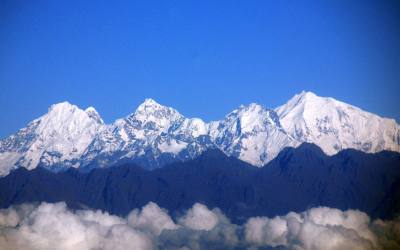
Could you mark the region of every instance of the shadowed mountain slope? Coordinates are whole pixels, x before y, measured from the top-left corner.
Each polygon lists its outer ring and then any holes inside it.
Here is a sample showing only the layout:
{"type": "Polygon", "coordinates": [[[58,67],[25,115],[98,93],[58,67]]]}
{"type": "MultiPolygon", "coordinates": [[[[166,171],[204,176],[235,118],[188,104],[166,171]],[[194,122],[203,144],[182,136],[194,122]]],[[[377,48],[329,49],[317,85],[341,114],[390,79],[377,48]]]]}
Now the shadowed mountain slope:
{"type": "Polygon", "coordinates": [[[82,173],[74,169],[58,173],[53,173],[40,167],[30,171],[21,168],[0,179],[0,206],[4,208],[14,204],[45,201],[50,202],[65,201],[71,208],[93,208],[105,210],[113,214],[125,215],[131,210],[152,201],[176,214],[191,207],[196,201],[211,207],[218,207],[234,221],[242,221],[249,217],[261,215],[271,216],[285,214],[290,211],[302,211],[313,206],[326,206],[343,209],[358,209],[367,213],[373,217],[388,218],[399,212],[400,176],[400,154],[386,151],[370,154],[350,149],[344,150],[333,156],[328,156],[317,146],[305,143],[296,148],[286,148],[264,168],[254,167],[236,158],[227,156],[219,150],[208,150],[194,160],[174,163],[160,169],[149,171],[134,165],[125,165],[103,169],[95,169],[88,173],[82,173]]]}

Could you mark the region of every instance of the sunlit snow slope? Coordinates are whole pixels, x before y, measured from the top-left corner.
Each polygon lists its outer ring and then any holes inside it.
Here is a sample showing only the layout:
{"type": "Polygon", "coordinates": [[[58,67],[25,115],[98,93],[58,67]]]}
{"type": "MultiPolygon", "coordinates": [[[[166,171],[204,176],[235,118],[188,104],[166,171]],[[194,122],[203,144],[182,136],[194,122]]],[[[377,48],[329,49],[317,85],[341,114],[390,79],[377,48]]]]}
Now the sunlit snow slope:
{"type": "Polygon", "coordinates": [[[93,107],[83,110],[67,102],[52,105],[49,109],[48,113],[30,123],[24,128],[0,142],[0,176],[7,175],[10,170],[20,167],[31,169],[42,166],[55,171],[69,167],[79,168],[85,170],[100,167],[105,167],[126,162],[134,162],[148,169],[157,168],[172,162],[193,159],[209,148],[218,148],[228,155],[236,157],[253,165],[261,167],[270,161],[285,147],[296,147],[304,142],[314,143],[330,156],[343,149],[351,148],[367,152],[378,152],[383,150],[400,151],[400,128],[394,119],[383,118],[332,98],[320,97],[310,92],[303,92],[296,95],[285,104],[275,109],[270,109],[254,103],[246,106],[241,106],[228,114],[222,120],[206,123],[198,118],[186,118],[175,109],[161,105],[152,99],[146,99],[133,113],[110,124],[104,124],[101,118],[93,107]]]}

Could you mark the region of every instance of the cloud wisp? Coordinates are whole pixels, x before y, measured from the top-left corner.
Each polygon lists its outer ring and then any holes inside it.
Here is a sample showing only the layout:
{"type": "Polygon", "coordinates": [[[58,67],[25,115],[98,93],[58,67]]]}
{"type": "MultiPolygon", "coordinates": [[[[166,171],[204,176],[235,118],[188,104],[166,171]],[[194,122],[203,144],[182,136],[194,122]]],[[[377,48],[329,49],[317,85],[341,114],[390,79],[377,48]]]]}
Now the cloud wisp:
{"type": "Polygon", "coordinates": [[[203,205],[198,203],[181,216],[177,218],[172,218],[165,209],[160,208],[157,204],[150,202],[141,209],[135,209],[125,219],[102,211],[84,210],[71,211],[64,203],[42,203],[38,205],[25,204],[0,210],[0,249],[10,250],[29,249],[89,250],[94,249],[114,250],[125,249],[253,249],[269,247],[278,247],[286,249],[383,249],[400,247],[400,220],[386,221],[377,220],[373,221],[364,213],[354,210],[343,211],[325,207],[319,207],[310,209],[301,213],[291,212],[284,216],[278,216],[273,218],[263,217],[252,217],[243,225],[234,225],[218,208],[210,209],[203,205]]]}

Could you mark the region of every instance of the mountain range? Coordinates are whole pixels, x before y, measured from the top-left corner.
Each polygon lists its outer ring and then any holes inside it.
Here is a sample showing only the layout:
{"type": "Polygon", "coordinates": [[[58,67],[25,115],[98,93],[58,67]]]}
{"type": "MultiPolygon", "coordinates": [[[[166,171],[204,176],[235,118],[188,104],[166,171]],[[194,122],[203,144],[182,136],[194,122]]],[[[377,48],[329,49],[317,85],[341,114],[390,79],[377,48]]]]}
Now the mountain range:
{"type": "Polygon", "coordinates": [[[108,168],[98,168],[86,173],[73,168],[57,173],[39,167],[29,171],[22,167],[0,179],[0,209],[23,203],[54,202],[64,201],[71,209],[100,209],[116,215],[125,216],[133,209],[144,206],[149,202],[153,202],[168,210],[172,215],[180,214],[199,202],[210,208],[217,207],[234,222],[243,223],[250,217],[259,216],[273,217],[291,212],[301,212],[311,207],[326,206],[343,210],[356,209],[365,212],[373,218],[390,219],[400,214],[400,153],[385,151],[371,154],[351,149],[346,149],[332,156],[327,156],[317,145],[304,143],[295,148],[290,147],[283,150],[263,168],[253,166],[234,157],[229,157],[218,149],[208,149],[199,156],[192,160],[171,163],[164,167],[149,171],[132,163],[108,168]]]}
{"type": "Polygon", "coordinates": [[[287,147],[295,148],[304,143],[314,143],[326,154],[332,156],[345,149],[354,149],[367,153],[376,153],[384,150],[400,152],[400,125],[393,119],[384,118],[331,98],[318,96],[313,93],[303,91],[292,98],[285,104],[274,109],[270,109],[255,103],[239,107],[228,114],[221,120],[207,123],[198,118],[186,118],[175,109],[161,105],[152,99],[146,99],[133,113],[110,124],[105,124],[96,110],[92,107],[83,110],[67,102],[59,103],[51,106],[46,114],[34,120],[14,134],[0,141],[0,176],[6,176],[13,170],[22,167],[30,170],[40,167],[56,172],[70,168],[76,168],[85,172],[97,168],[101,168],[130,163],[136,164],[146,169],[156,169],[175,162],[183,162],[194,159],[209,149],[218,149],[228,156],[234,157],[257,167],[265,166],[287,147]]]}

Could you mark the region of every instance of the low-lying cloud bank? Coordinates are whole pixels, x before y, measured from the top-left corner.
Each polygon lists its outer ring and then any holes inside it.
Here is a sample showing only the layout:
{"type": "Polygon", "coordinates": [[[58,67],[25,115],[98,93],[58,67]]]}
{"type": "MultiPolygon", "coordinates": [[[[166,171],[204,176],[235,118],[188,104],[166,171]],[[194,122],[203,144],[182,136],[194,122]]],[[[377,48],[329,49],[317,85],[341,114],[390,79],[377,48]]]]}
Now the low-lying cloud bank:
{"type": "Polygon", "coordinates": [[[400,220],[386,221],[377,220],[373,221],[364,213],[353,210],[342,211],[325,207],[312,208],[302,213],[290,213],[286,215],[272,218],[262,217],[252,217],[243,225],[232,224],[217,208],[209,210],[206,206],[197,203],[183,215],[174,219],[169,216],[167,211],[161,208],[156,203],[149,203],[140,210],[135,209],[125,218],[118,217],[99,211],[86,210],[70,211],[64,203],[43,203],[36,206],[27,204],[0,210],[0,249],[12,250],[27,249],[53,250],[58,249],[63,250],[110,249],[114,250],[139,249],[251,249],[270,247],[280,247],[287,249],[400,249],[400,220]]]}

